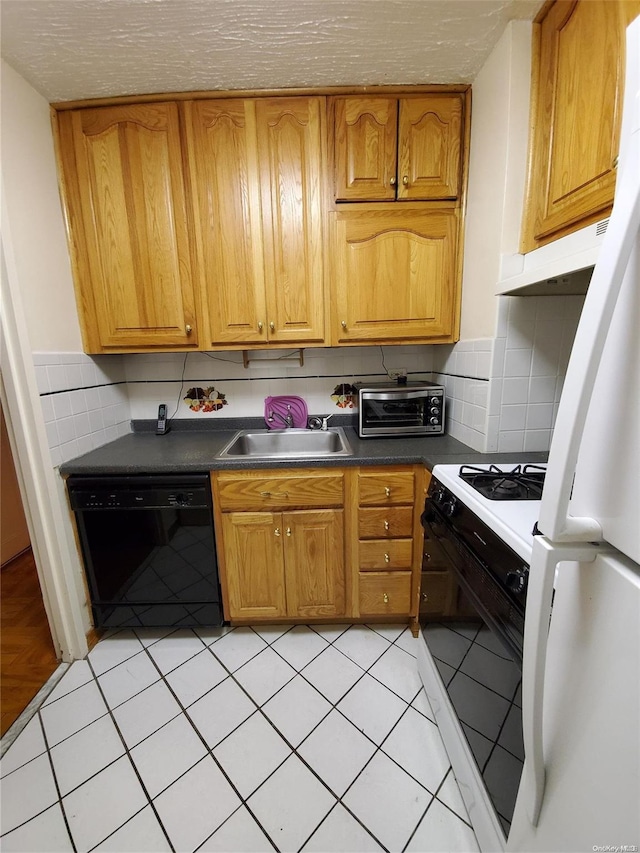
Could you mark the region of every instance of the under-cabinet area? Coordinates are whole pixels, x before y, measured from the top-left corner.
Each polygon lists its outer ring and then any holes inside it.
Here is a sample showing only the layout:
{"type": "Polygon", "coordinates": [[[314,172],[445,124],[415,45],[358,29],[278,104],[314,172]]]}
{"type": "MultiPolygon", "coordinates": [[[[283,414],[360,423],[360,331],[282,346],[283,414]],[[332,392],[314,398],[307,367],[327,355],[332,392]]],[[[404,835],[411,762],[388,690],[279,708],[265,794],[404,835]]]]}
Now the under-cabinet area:
{"type": "Polygon", "coordinates": [[[234,625],[259,621],[396,620],[417,619],[423,532],[419,521],[427,474],[423,466],[390,466],[386,467],[318,468],[279,470],[212,471],[214,509],[220,576],[225,615],[234,625]]]}

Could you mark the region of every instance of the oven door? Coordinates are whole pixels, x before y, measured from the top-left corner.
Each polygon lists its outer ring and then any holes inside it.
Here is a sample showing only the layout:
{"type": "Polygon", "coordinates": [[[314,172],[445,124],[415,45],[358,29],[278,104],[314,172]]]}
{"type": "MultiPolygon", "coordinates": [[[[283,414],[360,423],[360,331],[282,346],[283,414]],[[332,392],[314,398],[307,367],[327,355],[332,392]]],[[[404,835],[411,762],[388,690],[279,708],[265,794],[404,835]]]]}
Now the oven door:
{"type": "MultiPolygon", "coordinates": [[[[449,597],[448,612],[436,617],[421,617],[423,636],[504,833],[508,834],[524,760],[521,701],[521,637],[519,643],[509,614],[514,606],[497,586],[491,574],[458,538],[437,506],[427,499],[423,521],[425,532],[425,567],[429,569],[434,564],[450,573],[450,587],[457,591],[449,597]]],[[[423,584],[429,584],[429,570],[423,573],[423,584]]]]}

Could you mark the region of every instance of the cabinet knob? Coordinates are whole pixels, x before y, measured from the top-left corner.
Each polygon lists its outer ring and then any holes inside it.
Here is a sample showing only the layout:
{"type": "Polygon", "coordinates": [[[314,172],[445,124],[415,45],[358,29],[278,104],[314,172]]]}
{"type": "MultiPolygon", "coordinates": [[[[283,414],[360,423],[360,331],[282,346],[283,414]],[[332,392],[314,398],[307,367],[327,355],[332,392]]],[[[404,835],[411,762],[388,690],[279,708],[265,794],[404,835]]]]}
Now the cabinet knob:
{"type": "Polygon", "coordinates": [[[389,597],[387,593],[383,593],[383,602],[386,604],[390,603],[389,602],[389,597]]]}
{"type": "Polygon", "coordinates": [[[269,324],[269,327],[272,332],[275,331],[275,324],[272,320],[269,324]]]}
{"type": "Polygon", "coordinates": [[[408,176],[404,175],[402,179],[402,182],[405,187],[409,185],[409,180],[408,176]]]}
{"type": "Polygon", "coordinates": [[[395,176],[390,178],[390,184],[391,186],[395,186],[396,184],[396,178],[395,176]]]}
{"type": "Polygon", "coordinates": [[[347,324],[345,320],[341,321],[341,326],[343,330],[346,330],[347,328],[347,324]]]}
{"type": "Polygon", "coordinates": [[[287,537],[291,537],[292,533],[291,529],[292,528],[288,527],[286,529],[286,535],[287,537]]]}
{"type": "Polygon", "coordinates": [[[384,559],[385,563],[390,563],[390,557],[389,553],[385,553],[384,555],[384,559]]]}
{"type": "Polygon", "coordinates": [[[188,323],[185,327],[185,331],[187,335],[191,335],[192,333],[192,326],[189,324],[188,323]]]}
{"type": "Polygon", "coordinates": [[[428,602],[429,600],[428,594],[425,592],[423,593],[422,593],[421,597],[424,602],[428,602]]]}
{"type": "Polygon", "coordinates": [[[261,333],[263,330],[263,324],[262,322],[258,322],[258,331],[261,333]]]}
{"type": "Polygon", "coordinates": [[[388,497],[392,496],[391,495],[391,490],[389,487],[385,487],[385,495],[388,497]]]}
{"type": "Polygon", "coordinates": [[[281,535],[281,531],[279,527],[276,527],[274,531],[274,535],[277,537],[280,537],[281,535]]]}
{"type": "Polygon", "coordinates": [[[388,520],[385,520],[384,523],[384,528],[387,532],[388,531],[390,526],[388,520]]]}

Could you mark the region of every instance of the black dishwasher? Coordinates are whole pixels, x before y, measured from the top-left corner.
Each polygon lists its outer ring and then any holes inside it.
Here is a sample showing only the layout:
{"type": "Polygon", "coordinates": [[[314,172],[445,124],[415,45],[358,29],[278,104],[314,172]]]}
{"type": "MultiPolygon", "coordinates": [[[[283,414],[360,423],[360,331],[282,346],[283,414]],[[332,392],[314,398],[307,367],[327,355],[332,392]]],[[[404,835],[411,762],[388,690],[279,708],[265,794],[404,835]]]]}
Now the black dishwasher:
{"type": "Polygon", "coordinates": [[[223,621],[215,546],[209,474],[106,476],[102,477],[70,476],[67,481],[70,503],[75,514],[96,627],[173,627],[220,626],[223,621]]]}

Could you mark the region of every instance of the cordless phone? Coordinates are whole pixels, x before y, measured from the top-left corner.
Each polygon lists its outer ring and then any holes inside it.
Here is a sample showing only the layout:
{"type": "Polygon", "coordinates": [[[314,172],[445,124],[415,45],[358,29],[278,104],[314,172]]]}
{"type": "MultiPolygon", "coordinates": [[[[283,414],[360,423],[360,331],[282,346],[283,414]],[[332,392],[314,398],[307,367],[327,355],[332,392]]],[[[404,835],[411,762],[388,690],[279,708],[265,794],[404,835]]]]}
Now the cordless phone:
{"type": "Polygon", "coordinates": [[[158,410],[158,414],[156,430],[156,435],[163,435],[167,433],[170,428],[167,421],[167,408],[166,404],[160,404],[158,410]]]}

